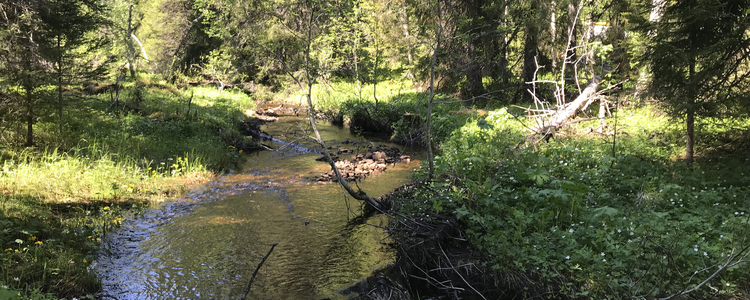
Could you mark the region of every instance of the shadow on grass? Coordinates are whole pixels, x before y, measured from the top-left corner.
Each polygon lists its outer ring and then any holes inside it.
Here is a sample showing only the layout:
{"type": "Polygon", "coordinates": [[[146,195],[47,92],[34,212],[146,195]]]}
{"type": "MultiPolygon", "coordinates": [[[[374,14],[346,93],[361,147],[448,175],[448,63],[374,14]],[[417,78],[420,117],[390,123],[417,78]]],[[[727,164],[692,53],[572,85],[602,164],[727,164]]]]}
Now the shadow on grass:
{"type": "Polygon", "coordinates": [[[112,201],[89,201],[58,203],[47,203],[44,198],[28,195],[1,195],[0,200],[0,243],[2,249],[0,256],[0,282],[12,289],[20,291],[27,295],[36,292],[51,293],[58,297],[80,297],[97,293],[100,289],[100,284],[95,274],[88,272],[89,265],[97,256],[101,239],[110,231],[117,227],[126,218],[124,213],[145,207],[145,200],[132,199],[112,201]]]}

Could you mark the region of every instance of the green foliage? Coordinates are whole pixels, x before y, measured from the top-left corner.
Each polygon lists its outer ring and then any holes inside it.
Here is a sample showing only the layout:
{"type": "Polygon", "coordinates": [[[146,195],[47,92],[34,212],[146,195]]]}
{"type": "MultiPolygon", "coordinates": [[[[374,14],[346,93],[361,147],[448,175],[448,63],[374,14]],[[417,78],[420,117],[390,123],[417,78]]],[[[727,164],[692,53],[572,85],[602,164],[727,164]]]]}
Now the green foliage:
{"type": "Polygon", "coordinates": [[[118,226],[125,218],[123,208],[116,206],[108,206],[104,203],[88,204],[43,204],[37,197],[18,195],[3,196],[0,214],[0,222],[3,226],[0,232],[0,244],[3,250],[0,254],[0,264],[3,268],[0,272],[0,282],[4,282],[3,289],[15,290],[19,299],[55,299],[59,297],[80,296],[98,290],[98,283],[95,274],[87,272],[88,267],[98,254],[99,243],[108,231],[118,226]],[[43,293],[40,291],[50,292],[56,295],[43,293]]]}
{"type": "MultiPolygon", "coordinates": [[[[373,84],[368,84],[359,86],[355,83],[341,80],[333,82],[328,85],[316,85],[313,89],[313,97],[315,108],[328,118],[336,122],[347,123],[353,129],[361,129],[367,132],[392,134],[395,141],[405,143],[423,143],[424,123],[426,116],[429,93],[419,93],[412,90],[412,84],[404,78],[400,80],[386,80],[379,83],[375,89],[378,100],[377,105],[373,96],[373,84]],[[412,114],[411,118],[405,118],[404,114],[412,114]]],[[[464,122],[468,119],[476,117],[476,114],[449,114],[450,111],[458,111],[462,109],[462,105],[458,103],[437,105],[433,112],[433,117],[440,119],[434,123],[439,133],[433,133],[433,139],[439,140],[448,136],[457,122],[464,122]]],[[[451,99],[443,95],[437,95],[435,100],[451,99]]]]}
{"type": "Polygon", "coordinates": [[[745,77],[749,69],[741,66],[748,64],[748,57],[743,54],[750,40],[746,33],[749,22],[742,14],[750,5],[748,1],[693,0],[670,3],[664,8],[663,17],[645,26],[641,29],[654,31],[644,57],[652,71],[653,77],[650,82],[652,93],[668,104],[670,109],[678,116],[688,111],[707,116],[725,115],[733,111],[724,109],[725,105],[733,103],[738,98],[743,98],[747,87],[745,77]]]}
{"type": "MultiPolygon", "coordinates": [[[[667,118],[647,114],[650,110],[642,110],[618,130],[631,134],[618,136],[617,152],[613,157],[611,140],[589,137],[563,138],[539,145],[538,151],[518,149],[524,138],[523,127],[504,108],[489,113],[486,118],[468,122],[457,128],[441,147],[441,153],[435,160],[437,178],[426,191],[414,193],[416,207],[401,207],[405,212],[422,217],[441,212],[452,212],[465,226],[473,244],[489,255],[489,264],[500,274],[523,274],[534,281],[525,291],[531,295],[552,290],[554,297],[631,298],[666,296],[696,285],[707,278],[732,255],[750,242],[750,233],[747,229],[750,216],[747,158],[742,158],[744,167],[737,170],[735,161],[699,163],[693,173],[671,158],[681,147],[656,141],[649,137],[656,129],[665,130],[667,118]],[[637,122],[638,118],[649,118],[650,122],[637,122]]],[[[746,289],[750,273],[745,268],[735,267],[724,271],[695,293],[696,297],[709,298],[735,295],[746,289]]],[[[679,135],[662,134],[674,144],[679,135]]]]}
{"type": "Polygon", "coordinates": [[[58,135],[55,119],[41,118],[34,126],[44,149],[5,147],[0,165],[0,262],[0,282],[26,299],[45,299],[52,297],[77,297],[95,292],[100,288],[95,275],[88,272],[88,266],[97,255],[100,241],[115,227],[152,203],[160,202],[182,193],[196,183],[204,182],[214,176],[213,172],[236,167],[243,151],[254,148],[254,143],[239,132],[239,123],[246,118],[245,112],[254,107],[253,101],[241,92],[230,90],[220,92],[214,88],[194,88],[184,93],[165,83],[155,83],[148,77],[137,82],[129,82],[121,93],[120,105],[110,107],[110,102],[91,97],[83,99],[71,107],[64,120],[66,134],[58,135]]]}

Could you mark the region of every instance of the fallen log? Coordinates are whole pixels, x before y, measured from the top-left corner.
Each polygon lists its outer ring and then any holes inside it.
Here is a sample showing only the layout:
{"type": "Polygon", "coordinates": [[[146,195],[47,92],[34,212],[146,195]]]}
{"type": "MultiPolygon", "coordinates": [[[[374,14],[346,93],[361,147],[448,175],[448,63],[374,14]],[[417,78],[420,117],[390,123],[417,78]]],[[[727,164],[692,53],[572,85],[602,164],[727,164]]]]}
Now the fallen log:
{"type": "Polygon", "coordinates": [[[542,139],[549,139],[554,133],[558,129],[567,123],[570,119],[574,117],[580,109],[587,106],[597,98],[595,97],[598,87],[601,81],[600,77],[594,77],[578,97],[572,102],[563,106],[549,117],[549,122],[544,122],[537,126],[532,128],[535,136],[542,136],[542,139]]]}

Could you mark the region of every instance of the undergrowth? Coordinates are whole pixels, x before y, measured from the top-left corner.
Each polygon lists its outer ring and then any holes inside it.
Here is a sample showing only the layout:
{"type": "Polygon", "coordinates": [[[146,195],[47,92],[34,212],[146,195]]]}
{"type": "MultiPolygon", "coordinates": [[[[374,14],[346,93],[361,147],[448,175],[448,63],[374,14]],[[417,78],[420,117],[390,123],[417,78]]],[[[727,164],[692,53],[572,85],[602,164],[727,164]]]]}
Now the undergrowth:
{"type": "MultiPolygon", "coordinates": [[[[727,141],[711,137],[726,136],[727,126],[718,126],[718,121],[704,120],[699,135],[699,149],[705,149],[691,171],[681,162],[683,128],[651,108],[619,111],[616,141],[613,146],[614,120],[609,120],[605,135],[585,134],[598,124],[578,123],[573,131],[578,133],[540,143],[536,151],[521,147],[525,141],[524,127],[504,108],[489,113],[486,117],[477,116],[456,127],[442,144],[439,155],[435,158],[436,178],[426,189],[413,192],[414,202],[401,204],[401,211],[413,217],[430,219],[429,215],[446,214],[456,217],[466,229],[472,243],[486,255],[486,262],[511,289],[526,297],[579,298],[591,299],[612,298],[653,298],[677,294],[708,282],[690,294],[699,298],[739,298],[748,289],[749,269],[743,264],[722,268],[736,261],[743,248],[750,244],[750,179],[750,161],[737,149],[722,157],[713,152],[727,141]]],[[[748,129],[747,120],[737,120],[732,128],[748,129]]],[[[416,177],[425,179],[426,169],[422,168],[416,177]]]]}
{"type": "MultiPolygon", "coordinates": [[[[321,116],[337,124],[343,124],[355,130],[373,134],[390,134],[395,142],[410,144],[423,144],[429,92],[419,92],[415,90],[411,82],[405,78],[395,80],[388,80],[380,82],[376,86],[372,84],[357,84],[353,82],[344,80],[337,80],[324,84],[317,84],[313,86],[313,102],[321,116]]],[[[459,103],[436,105],[433,112],[434,116],[449,116],[451,111],[456,112],[462,109],[463,105],[459,103]]],[[[437,94],[435,101],[447,100],[447,95],[437,94]]],[[[288,99],[294,100],[297,96],[293,96],[288,99]]]]}

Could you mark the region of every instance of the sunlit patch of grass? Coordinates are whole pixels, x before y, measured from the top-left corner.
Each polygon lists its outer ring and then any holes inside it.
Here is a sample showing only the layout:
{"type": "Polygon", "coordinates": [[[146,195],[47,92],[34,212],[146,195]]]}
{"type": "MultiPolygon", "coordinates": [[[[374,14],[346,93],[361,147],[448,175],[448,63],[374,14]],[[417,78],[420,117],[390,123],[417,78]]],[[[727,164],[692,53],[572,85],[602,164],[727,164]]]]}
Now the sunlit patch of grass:
{"type": "Polygon", "coordinates": [[[194,95],[193,102],[200,106],[206,107],[223,106],[230,107],[235,110],[242,112],[254,109],[255,105],[255,101],[249,96],[240,90],[230,89],[226,89],[220,92],[217,88],[211,87],[205,87],[200,86],[196,87],[192,87],[187,91],[182,93],[186,95],[194,95]]]}
{"type": "Polygon", "coordinates": [[[0,281],[11,288],[28,292],[34,289],[52,292],[59,296],[79,296],[94,292],[99,287],[95,275],[88,272],[87,267],[96,257],[99,244],[106,234],[134,215],[127,212],[136,212],[157,202],[172,199],[198,184],[205,182],[214,176],[201,162],[200,158],[194,157],[189,153],[143,169],[134,159],[92,146],[67,153],[47,151],[40,153],[24,151],[4,161],[0,173],[0,224],[3,229],[0,233],[0,263],[2,267],[0,281]]]}
{"type": "Polygon", "coordinates": [[[212,178],[214,173],[207,170],[200,158],[188,153],[157,163],[139,163],[133,158],[115,153],[98,152],[95,146],[82,149],[78,149],[70,154],[53,151],[47,151],[37,156],[26,152],[21,156],[3,161],[0,177],[0,185],[6,194],[22,194],[40,198],[53,203],[80,202],[81,200],[92,201],[115,201],[131,199],[152,200],[163,199],[162,195],[166,190],[168,195],[185,188],[184,185],[212,178]]]}
{"type": "Polygon", "coordinates": [[[236,167],[242,159],[242,153],[252,147],[252,141],[240,133],[236,125],[246,118],[244,111],[253,107],[252,99],[240,92],[226,90],[220,94],[215,88],[200,87],[182,91],[155,78],[142,78],[135,82],[125,82],[118,105],[111,106],[109,93],[71,101],[64,114],[63,133],[59,133],[57,119],[41,117],[34,126],[37,148],[4,148],[0,154],[0,281],[0,295],[7,289],[21,292],[23,297],[42,297],[40,292],[51,292],[57,297],[79,297],[96,292],[100,288],[95,276],[87,270],[106,234],[142,209],[176,197],[195,186],[207,182],[218,172],[236,167]]]}

